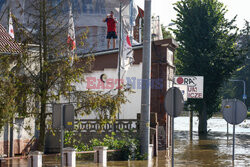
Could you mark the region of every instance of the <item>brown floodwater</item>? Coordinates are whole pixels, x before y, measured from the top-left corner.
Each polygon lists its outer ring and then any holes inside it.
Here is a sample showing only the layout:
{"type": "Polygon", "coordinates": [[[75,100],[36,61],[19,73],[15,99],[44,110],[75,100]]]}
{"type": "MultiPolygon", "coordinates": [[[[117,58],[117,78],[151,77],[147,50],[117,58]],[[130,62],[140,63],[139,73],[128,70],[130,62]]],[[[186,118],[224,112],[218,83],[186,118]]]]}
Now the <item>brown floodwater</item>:
{"type": "MultiPolygon", "coordinates": [[[[183,131],[179,130],[175,132],[175,166],[178,167],[233,167],[231,166],[240,167],[245,167],[250,166],[250,131],[238,134],[236,133],[235,160],[233,164],[232,160],[232,133],[227,136],[225,132],[211,132],[205,137],[198,137],[197,132],[193,132],[193,139],[191,142],[190,140],[188,131],[183,131]]],[[[108,161],[107,166],[114,167],[171,167],[171,154],[167,151],[160,151],[159,156],[150,161],[108,161]]],[[[51,156],[43,157],[43,161],[44,167],[52,167],[59,166],[60,161],[59,157],[51,156]]],[[[9,165],[6,165],[6,167],[27,167],[27,159],[22,159],[8,160],[9,165]]],[[[77,167],[96,167],[101,165],[94,164],[92,158],[88,160],[83,160],[77,159],[77,167]]]]}

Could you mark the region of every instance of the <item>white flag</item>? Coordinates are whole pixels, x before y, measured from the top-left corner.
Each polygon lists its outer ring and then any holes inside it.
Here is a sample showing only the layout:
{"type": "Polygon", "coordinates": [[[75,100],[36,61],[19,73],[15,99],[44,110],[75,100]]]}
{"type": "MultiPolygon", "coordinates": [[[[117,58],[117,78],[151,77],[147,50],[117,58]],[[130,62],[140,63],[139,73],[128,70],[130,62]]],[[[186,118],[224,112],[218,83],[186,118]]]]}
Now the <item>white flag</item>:
{"type": "Polygon", "coordinates": [[[129,37],[128,34],[126,34],[124,35],[123,46],[122,52],[121,63],[121,69],[127,71],[133,62],[134,62],[133,53],[132,45],[129,37]]]}
{"type": "Polygon", "coordinates": [[[13,22],[11,12],[9,14],[9,34],[14,40],[14,33],[13,22]]]}
{"type": "Polygon", "coordinates": [[[134,2],[134,0],[130,0],[130,7],[129,5],[130,9],[130,24],[132,27],[135,26],[136,23],[135,22],[138,15],[138,10],[137,6],[134,2]]]}
{"type": "Polygon", "coordinates": [[[74,52],[76,48],[75,32],[74,23],[72,11],[72,6],[70,2],[69,8],[70,6],[69,15],[69,24],[68,31],[67,44],[69,45],[69,49],[71,61],[71,65],[73,64],[74,58],[75,53],[74,52]]]}

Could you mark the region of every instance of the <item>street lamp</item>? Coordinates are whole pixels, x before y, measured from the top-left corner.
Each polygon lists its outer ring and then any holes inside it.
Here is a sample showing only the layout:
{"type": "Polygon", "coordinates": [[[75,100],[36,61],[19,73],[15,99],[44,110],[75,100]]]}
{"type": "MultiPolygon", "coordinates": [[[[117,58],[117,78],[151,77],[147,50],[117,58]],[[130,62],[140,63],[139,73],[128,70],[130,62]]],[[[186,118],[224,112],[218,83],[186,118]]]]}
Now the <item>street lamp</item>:
{"type": "Polygon", "coordinates": [[[174,25],[176,24],[172,22],[170,23],[165,27],[169,27],[174,25]]]}
{"type": "Polygon", "coordinates": [[[244,87],[243,94],[243,98],[244,104],[246,99],[247,99],[246,92],[246,85],[244,80],[230,80],[228,81],[237,82],[243,82],[243,89],[244,87]]]}
{"type": "Polygon", "coordinates": [[[166,26],[162,26],[165,28],[166,28],[176,25],[176,24],[172,22],[170,23],[166,26]]]}

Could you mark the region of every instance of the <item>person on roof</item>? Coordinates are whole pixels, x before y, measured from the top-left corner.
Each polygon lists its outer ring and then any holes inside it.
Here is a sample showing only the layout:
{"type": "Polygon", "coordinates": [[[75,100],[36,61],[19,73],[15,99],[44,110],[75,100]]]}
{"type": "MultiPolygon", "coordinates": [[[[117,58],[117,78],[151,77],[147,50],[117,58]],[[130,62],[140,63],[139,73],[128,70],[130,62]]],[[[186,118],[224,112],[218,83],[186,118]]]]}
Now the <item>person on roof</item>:
{"type": "Polygon", "coordinates": [[[117,47],[116,46],[116,41],[117,37],[116,26],[117,20],[114,16],[114,14],[112,10],[108,16],[107,14],[107,17],[103,19],[104,20],[102,21],[107,23],[107,35],[106,37],[108,41],[107,45],[107,49],[111,48],[110,47],[110,41],[112,37],[113,39],[113,48],[117,47]]]}

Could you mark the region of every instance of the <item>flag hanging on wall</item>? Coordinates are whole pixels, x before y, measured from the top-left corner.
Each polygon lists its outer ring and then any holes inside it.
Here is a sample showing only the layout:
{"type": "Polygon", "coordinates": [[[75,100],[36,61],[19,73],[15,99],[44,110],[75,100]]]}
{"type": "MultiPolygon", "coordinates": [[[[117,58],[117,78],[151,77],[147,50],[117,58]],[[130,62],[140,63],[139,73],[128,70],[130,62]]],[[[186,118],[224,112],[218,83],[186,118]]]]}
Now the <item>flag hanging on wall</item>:
{"type": "Polygon", "coordinates": [[[121,69],[127,71],[128,69],[134,61],[133,55],[133,51],[131,41],[128,34],[124,34],[123,46],[121,60],[121,69]]]}

